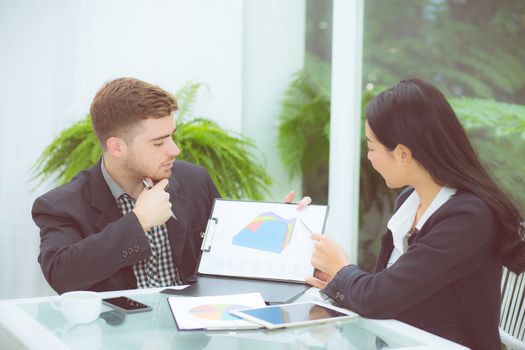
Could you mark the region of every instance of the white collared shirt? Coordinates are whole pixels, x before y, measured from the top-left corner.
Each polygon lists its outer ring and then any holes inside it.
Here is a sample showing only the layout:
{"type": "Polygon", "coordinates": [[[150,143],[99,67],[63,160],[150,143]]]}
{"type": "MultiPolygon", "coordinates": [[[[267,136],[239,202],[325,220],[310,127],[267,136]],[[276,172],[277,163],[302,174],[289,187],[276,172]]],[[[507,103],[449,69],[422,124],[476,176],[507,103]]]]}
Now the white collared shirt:
{"type": "MultiPolygon", "coordinates": [[[[408,248],[406,244],[407,236],[412,227],[416,213],[420,204],[420,199],[415,189],[392,217],[387,224],[388,229],[392,232],[394,248],[386,267],[390,267],[401,255],[405,253],[408,248]]],[[[444,204],[450,197],[456,193],[456,189],[444,186],[440,190],[424,213],[416,224],[416,228],[420,230],[430,216],[444,204]]]]}

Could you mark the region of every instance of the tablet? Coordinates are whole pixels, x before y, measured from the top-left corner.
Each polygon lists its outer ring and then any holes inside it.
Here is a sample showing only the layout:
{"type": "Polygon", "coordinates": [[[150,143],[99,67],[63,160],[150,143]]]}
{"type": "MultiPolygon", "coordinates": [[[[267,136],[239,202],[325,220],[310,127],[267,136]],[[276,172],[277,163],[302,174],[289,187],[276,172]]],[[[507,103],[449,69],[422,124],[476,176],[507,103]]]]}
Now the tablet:
{"type": "Polygon", "coordinates": [[[333,306],[333,305],[315,302],[312,302],[284,304],[259,308],[236,310],[229,311],[231,314],[261,325],[269,329],[297,326],[341,320],[353,318],[359,316],[351,311],[333,306]]]}

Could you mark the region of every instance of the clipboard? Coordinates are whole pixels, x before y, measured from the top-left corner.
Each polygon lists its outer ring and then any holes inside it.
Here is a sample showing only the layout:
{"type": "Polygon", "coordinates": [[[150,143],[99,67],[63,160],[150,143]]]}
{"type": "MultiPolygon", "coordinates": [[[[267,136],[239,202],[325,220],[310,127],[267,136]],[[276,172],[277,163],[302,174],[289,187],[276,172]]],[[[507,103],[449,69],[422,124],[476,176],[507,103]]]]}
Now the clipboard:
{"type": "Polygon", "coordinates": [[[314,243],[310,237],[313,232],[323,233],[325,226],[329,207],[325,205],[311,205],[301,211],[297,211],[297,204],[216,199],[205,231],[202,236],[201,254],[196,273],[197,283],[183,290],[166,293],[193,296],[199,296],[255,292],[260,292],[267,303],[288,303],[310,287],[305,282],[306,277],[313,275],[314,269],[310,264],[314,243]]]}
{"type": "Polygon", "coordinates": [[[268,304],[276,304],[291,303],[303,293],[311,287],[305,284],[276,281],[255,279],[230,277],[226,277],[202,275],[196,275],[194,283],[183,289],[166,288],[160,293],[172,295],[193,297],[210,296],[218,296],[227,295],[235,293],[260,293],[264,301],[268,304]]]}

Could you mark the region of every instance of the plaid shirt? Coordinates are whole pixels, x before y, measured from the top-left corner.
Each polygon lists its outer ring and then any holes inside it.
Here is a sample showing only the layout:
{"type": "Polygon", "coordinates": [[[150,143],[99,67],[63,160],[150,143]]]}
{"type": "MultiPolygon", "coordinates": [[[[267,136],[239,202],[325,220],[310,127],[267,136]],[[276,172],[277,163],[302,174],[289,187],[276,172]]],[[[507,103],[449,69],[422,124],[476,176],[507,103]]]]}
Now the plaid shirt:
{"type": "MultiPolygon", "coordinates": [[[[165,224],[161,224],[163,225],[152,227],[149,231],[145,232],[150,244],[152,255],[147,259],[141,261],[133,265],[133,269],[137,282],[138,288],[159,287],[174,285],[179,285],[183,284],[178,270],[173,263],[171,250],[169,242],[167,228],[165,224]]],[[[123,215],[129,213],[135,207],[135,199],[131,198],[127,193],[123,193],[117,200],[118,205],[123,215]]]]}
{"type": "MultiPolygon", "coordinates": [[[[169,243],[167,227],[164,223],[163,225],[153,227],[145,233],[149,241],[152,254],[149,258],[141,261],[132,266],[137,281],[138,288],[158,287],[183,284],[178,269],[173,262],[171,248],[169,243]]],[[[135,205],[135,200],[122,190],[118,184],[112,179],[107,170],[102,159],[101,166],[102,174],[123,215],[132,211],[135,205]]]]}

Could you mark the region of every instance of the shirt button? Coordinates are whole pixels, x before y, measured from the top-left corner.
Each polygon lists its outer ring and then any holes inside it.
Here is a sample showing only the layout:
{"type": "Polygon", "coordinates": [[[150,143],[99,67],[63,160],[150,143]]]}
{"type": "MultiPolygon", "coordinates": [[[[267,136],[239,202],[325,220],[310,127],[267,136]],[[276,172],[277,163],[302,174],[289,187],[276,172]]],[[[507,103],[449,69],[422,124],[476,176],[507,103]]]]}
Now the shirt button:
{"type": "Polygon", "coordinates": [[[134,247],[133,247],[135,252],[139,252],[140,248],[138,245],[134,245],[134,247]]]}
{"type": "Polygon", "coordinates": [[[123,251],[122,252],[122,256],[123,258],[127,258],[128,254],[126,250],[125,250],[123,251]]]}
{"type": "Polygon", "coordinates": [[[134,251],[133,248],[129,247],[131,248],[128,248],[128,252],[130,255],[133,254],[134,251]]]}

